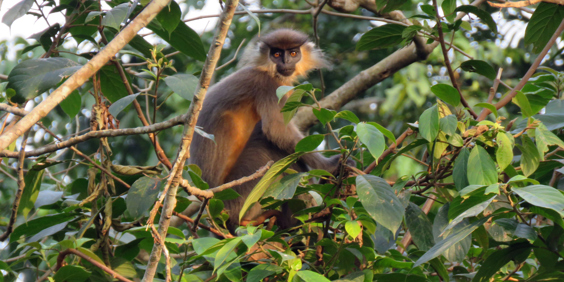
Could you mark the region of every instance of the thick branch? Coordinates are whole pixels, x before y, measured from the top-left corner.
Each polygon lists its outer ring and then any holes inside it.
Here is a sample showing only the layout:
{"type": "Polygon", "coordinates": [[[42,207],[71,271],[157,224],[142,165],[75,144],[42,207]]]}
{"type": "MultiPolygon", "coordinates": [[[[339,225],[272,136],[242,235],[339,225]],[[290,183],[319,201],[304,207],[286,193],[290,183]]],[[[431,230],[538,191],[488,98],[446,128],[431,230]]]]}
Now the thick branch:
{"type": "Polygon", "coordinates": [[[168,4],[170,0],[155,0],[150,2],[132,22],[128,25],[103,49],[86,64],[68,79],[59,87],[14,126],[0,136],[0,150],[6,149],[9,145],[41,119],[44,117],[73,91],[83,84],[103,66],[136,35],[138,31],[147,25],[157,14],[160,10],[168,4]]]}
{"type": "MultiPolygon", "coordinates": [[[[181,145],[172,169],[159,201],[160,203],[164,200],[159,223],[159,236],[165,239],[176,202],[176,195],[178,183],[178,179],[181,175],[185,160],[189,157],[189,150],[199,113],[202,107],[205,96],[209,87],[212,76],[217,64],[228,31],[236,8],[239,2],[238,0],[227,0],[225,3],[225,8],[220,18],[220,24],[216,32],[200,77],[199,85],[188,112],[188,116],[185,122],[185,128],[181,145]]],[[[152,250],[143,281],[149,282],[153,280],[160,257],[163,249],[163,245],[155,243],[152,250]]],[[[149,219],[148,224],[152,226],[152,220],[155,215],[156,209],[152,209],[149,219]]]]}
{"type": "MultiPolygon", "coordinates": [[[[27,157],[38,156],[47,153],[53,152],[94,138],[113,137],[128,135],[136,135],[156,132],[173,127],[173,126],[181,124],[187,115],[185,114],[163,122],[147,126],[123,129],[113,129],[96,131],[92,131],[87,133],[58,143],[52,144],[33,150],[25,152],[27,157]]],[[[0,157],[18,158],[18,153],[5,150],[0,152],[0,157]]],[[[11,110],[19,108],[10,107],[10,111],[10,112],[25,115],[25,110],[17,111],[11,111],[11,110]]],[[[0,104],[1,106],[6,104],[0,104]]]]}

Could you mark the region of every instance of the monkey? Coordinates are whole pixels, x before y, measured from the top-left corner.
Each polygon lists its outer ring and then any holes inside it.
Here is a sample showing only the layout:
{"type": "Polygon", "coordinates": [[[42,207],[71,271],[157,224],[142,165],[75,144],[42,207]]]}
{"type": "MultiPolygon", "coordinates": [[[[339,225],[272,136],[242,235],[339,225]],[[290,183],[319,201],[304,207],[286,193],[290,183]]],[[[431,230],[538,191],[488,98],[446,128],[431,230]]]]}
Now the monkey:
{"type": "MultiPolygon", "coordinates": [[[[190,163],[198,165],[202,172],[202,177],[212,188],[251,174],[271,160],[277,161],[295,152],[295,146],[304,136],[293,123],[285,124],[281,109],[290,92],[279,102],[276,91],[279,86],[293,86],[299,77],[305,77],[309,71],[329,66],[321,51],[317,49],[304,33],[289,29],[279,29],[261,37],[255,49],[246,52],[243,61],[244,67],[210,87],[204,101],[197,123],[205,132],[214,135],[214,141],[195,134],[190,149],[190,163]]],[[[232,233],[239,224],[239,214],[245,200],[260,179],[236,186],[232,188],[242,196],[236,199],[224,201],[224,206],[229,215],[227,226],[232,233]]],[[[318,153],[312,153],[302,156],[292,168],[302,173],[311,169],[324,169],[330,172],[335,172],[339,165],[340,155],[327,158],[318,153]]],[[[276,219],[277,225],[284,229],[294,225],[289,207],[282,207],[282,215],[276,219]]],[[[261,204],[255,203],[246,213],[240,225],[248,223],[262,215],[261,204]]]]}

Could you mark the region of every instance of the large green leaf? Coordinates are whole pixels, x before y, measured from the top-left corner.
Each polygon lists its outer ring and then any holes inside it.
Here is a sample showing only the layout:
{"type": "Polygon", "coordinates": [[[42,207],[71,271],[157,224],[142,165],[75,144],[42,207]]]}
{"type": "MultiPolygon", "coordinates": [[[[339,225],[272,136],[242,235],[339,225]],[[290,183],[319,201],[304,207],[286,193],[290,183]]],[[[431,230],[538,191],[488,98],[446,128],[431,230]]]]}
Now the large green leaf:
{"type": "Polygon", "coordinates": [[[501,267],[513,260],[518,264],[524,261],[528,256],[533,246],[526,241],[513,244],[506,248],[499,250],[494,251],[493,253],[488,256],[486,260],[482,263],[480,268],[474,277],[472,282],[484,282],[489,281],[492,276],[499,271],[501,267]]]}
{"type": "Polygon", "coordinates": [[[87,271],[84,267],[76,265],[66,265],[57,270],[57,271],[53,277],[56,282],[74,281],[79,282],[84,281],[90,277],[91,273],[91,272],[87,271]]]}
{"type": "Polygon", "coordinates": [[[9,27],[11,27],[11,24],[17,19],[25,15],[31,8],[33,6],[34,0],[22,0],[4,13],[4,15],[2,19],[2,23],[6,24],[9,27]]]}
{"type": "Polygon", "coordinates": [[[60,105],[63,110],[71,119],[73,118],[80,112],[81,108],[81,96],[78,91],[75,90],[60,103],[60,105]]]}
{"type": "Polygon", "coordinates": [[[437,136],[439,131],[439,114],[437,105],[435,105],[430,108],[424,111],[421,115],[419,119],[419,131],[422,137],[428,141],[433,142],[437,136]]]}
{"type": "Polygon", "coordinates": [[[157,178],[152,178],[144,176],[135,181],[129,190],[127,195],[126,200],[127,209],[130,215],[134,218],[138,218],[142,216],[155,202],[160,191],[159,186],[160,180],[157,178]]]}
{"type": "Polygon", "coordinates": [[[300,152],[297,152],[286,157],[278,161],[274,164],[272,166],[261,179],[253,189],[245,201],[241,210],[239,214],[239,220],[241,220],[250,206],[259,201],[262,196],[267,189],[279,175],[283,172],[301,156],[304,154],[300,152]]]}
{"type": "Polygon", "coordinates": [[[496,168],[495,163],[489,155],[485,149],[478,145],[476,145],[472,150],[469,156],[468,161],[467,174],[468,180],[470,185],[490,185],[498,182],[498,176],[496,168]]]}
{"type": "Polygon", "coordinates": [[[166,77],[164,80],[169,87],[176,93],[186,100],[191,101],[199,84],[199,79],[195,76],[191,74],[180,73],[170,76],[166,77]]]}
{"type": "Polygon", "coordinates": [[[458,156],[455,161],[453,171],[453,179],[455,184],[455,188],[459,191],[463,189],[469,185],[468,178],[468,160],[470,153],[469,148],[463,148],[460,152],[458,156]]]}
{"type": "Polygon", "coordinates": [[[356,131],[358,136],[360,140],[368,149],[368,150],[375,160],[378,160],[385,148],[385,140],[383,134],[374,126],[370,124],[362,123],[358,123],[356,131]]]}
{"type": "Polygon", "coordinates": [[[488,78],[492,80],[494,80],[496,76],[496,73],[493,67],[488,63],[484,61],[478,60],[468,60],[460,64],[461,69],[471,72],[475,72],[488,78]]]}
{"type": "Polygon", "coordinates": [[[481,219],[454,232],[443,240],[439,242],[428,251],[415,262],[414,267],[416,267],[440,255],[452,246],[458,242],[462,241],[464,239],[480,226],[481,226],[490,218],[488,217],[481,219]]]}
{"type": "Polygon", "coordinates": [[[251,270],[246,277],[247,281],[260,281],[265,278],[271,275],[276,274],[282,273],[285,269],[281,267],[276,265],[268,264],[259,264],[251,269],[251,270]]]}
{"type": "Polygon", "coordinates": [[[382,26],[374,28],[367,32],[361,37],[356,46],[356,49],[360,51],[365,50],[369,50],[381,48],[385,48],[397,45],[403,41],[402,33],[406,27],[402,25],[392,24],[387,24],[382,26]]]}
{"type": "Polygon", "coordinates": [[[234,251],[237,247],[242,241],[242,237],[236,237],[231,239],[227,239],[227,243],[218,251],[215,257],[214,266],[214,273],[221,266],[231,260],[235,258],[235,253],[234,251]]]}
{"type": "Polygon", "coordinates": [[[297,271],[296,275],[304,281],[307,282],[329,282],[330,280],[326,278],[322,275],[312,271],[307,270],[297,271]]]}
{"type": "MultiPolygon", "coordinates": [[[[117,101],[120,99],[129,95],[129,93],[126,88],[124,82],[121,78],[115,66],[111,65],[102,67],[99,72],[100,84],[101,90],[104,96],[112,103],[117,101]]],[[[129,83],[129,77],[127,83],[129,83]]],[[[126,76],[127,79],[127,73],[126,76]]]]}
{"type": "Polygon", "coordinates": [[[69,59],[58,57],[57,58],[37,59],[33,59],[27,60],[15,66],[10,73],[8,79],[9,82],[7,88],[12,88],[16,91],[16,95],[11,98],[12,102],[22,103],[29,99],[32,99],[46,91],[58,85],[60,82],[69,77],[83,66],[69,59]]]}
{"type": "Polygon", "coordinates": [[[462,5],[464,6],[460,6],[455,9],[456,12],[462,12],[471,13],[479,17],[489,28],[492,32],[497,33],[497,25],[489,13],[485,11],[474,6],[468,5],[462,5]]]}
{"type": "Polygon", "coordinates": [[[117,115],[128,106],[137,98],[139,94],[135,94],[133,95],[128,95],[116,101],[110,106],[108,110],[113,117],[117,118],[117,115]]]}
{"type": "Polygon", "coordinates": [[[525,44],[533,44],[533,52],[538,53],[543,49],[554,33],[564,18],[564,6],[545,2],[541,2],[531,17],[525,31],[525,44]]]}
{"type": "Polygon", "coordinates": [[[201,40],[198,34],[184,23],[181,21],[170,35],[167,30],[166,30],[158,24],[151,22],[147,27],[168,43],[177,50],[197,60],[202,61],[206,60],[206,54],[201,40]]]}
{"type": "Polygon", "coordinates": [[[521,158],[521,168],[524,176],[528,177],[536,171],[539,166],[540,162],[540,157],[537,149],[535,145],[531,139],[523,134],[522,139],[523,145],[516,145],[522,153],[521,158]]]}
{"type": "Polygon", "coordinates": [[[268,197],[272,197],[278,200],[291,199],[294,195],[298,185],[303,177],[304,177],[305,173],[294,173],[296,174],[285,175],[281,180],[276,182],[269,187],[265,192],[263,196],[264,198],[268,197]]]}
{"type": "MultiPolygon", "coordinates": [[[[61,224],[66,223],[76,217],[76,214],[66,213],[52,215],[36,218],[20,225],[16,227],[10,236],[10,242],[14,242],[18,240],[22,235],[28,238],[37,234],[43,231],[50,231],[45,236],[51,235],[61,230],[66,226],[62,226],[57,230],[47,230],[51,227],[61,224]]],[[[35,238],[38,240],[43,238],[35,238]]]]}
{"type": "Polygon", "coordinates": [[[414,242],[420,250],[425,251],[429,250],[435,243],[433,235],[432,225],[426,214],[418,206],[413,203],[409,203],[406,209],[405,214],[405,220],[406,224],[414,242]]]}
{"type": "Polygon", "coordinates": [[[564,149],[564,142],[560,138],[550,131],[541,123],[535,130],[535,138],[536,144],[540,159],[544,161],[544,153],[548,151],[548,146],[555,145],[559,146],[560,148],[564,149]]]}
{"type": "Polygon", "coordinates": [[[499,132],[496,136],[498,146],[496,150],[496,159],[499,167],[502,171],[509,165],[510,165],[513,159],[513,137],[511,134],[504,132],[499,132]]]}
{"type": "Polygon", "coordinates": [[[298,152],[309,152],[314,150],[318,148],[318,146],[322,143],[324,139],[324,135],[316,134],[312,135],[310,135],[305,137],[296,144],[295,151],[298,152]]]}
{"type": "Polygon", "coordinates": [[[175,1],[171,1],[168,6],[163,8],[156,17],[159,22],[163,28],[171,34],[176,28],[180,22],[182,14],[182,12],[179,6],[175,1]]]}
{"type": "MultiPolygon", "coordinates": [[[[449,222],[448,216],[450,204],[447,203],[441,207],[438,212],[434,219],[433,226],[433,233],[435,240],[437,243],[443,240],[452,234],[457,232],[465,227],[469,224],[468,220],[464,220],[455,226],[451,229],[443,231],[449,222]]],[[[447,260],[452,262],[457,261],[462,261],[465,257],[471,246],[472,242],[471,236],[469,236],[464,239],[460,241],[455,243],[443,252],[443,255],[447,260]]]]}
{"type": "Polygon", "coordinates": [[[460,95],[457,90],[453,87],[449,85],[445,84],[437,84],[431,87],[431,91],[439,98],[449,104],[453,106],[458,106],[460,103],[460,95]]]}
{"type": "Polygon", "coordinates": [[[18,209],[18,213],[24,216],[25,219],[27,219],[27,216],[33,207],[38,196],[42,180],[42,177],[44,173],[44,170],[40,170],[30,169],[24,178],[25,183],[25,187],[21,198],[19,207],[18,209]]]}
{"type": "Polygon", "coordinates": [[[120,26],[129,15],[128,14],[129,9],[131,4],[129,3],[123,3],[121,4],[116,6],[111,9],[112,10],[107,11],[105,15],[102,20],[102,25],[111,27],[119,31],[120,27],[120,26]]]}
{"type": "Polygon", "coordinates": [[[443,232],[452,228],[466,218],[476,216],[482,213],[491,203],[494,199],[496,195],[495,194],[489,196],[481,197],[472,196],[464,201],[456,201],[456,199],[452,202],[454,206],[449,209],[449,218],[451,218],[451,212],[454,214],[458,213],[454,208],[454,207],[465,210],[460,213],[444,228],[443,232]],[[476,202],[471,200],[476,199],[476,202]]]}
{"type": "Polygon", "coordinates": [[[380,225],[394,232],[400,227],[404,215],[405,209],[401,202],[394,193],[393,189],[386,181],[379,177],[371,175],[359,175],[356,179],[356,186],[359,199],[363,206],[372,218],[380,225]]]}
{"type": "Polygon", "coordinates": [[[513,187],[512,191],[517,194],[521,197],[526,201],[533,205],[546,208],[551,209],[559,213],[564,217],[564,196],[561,191],[552,187],[544,185],[532,185],[523,188],[513,187]]]}

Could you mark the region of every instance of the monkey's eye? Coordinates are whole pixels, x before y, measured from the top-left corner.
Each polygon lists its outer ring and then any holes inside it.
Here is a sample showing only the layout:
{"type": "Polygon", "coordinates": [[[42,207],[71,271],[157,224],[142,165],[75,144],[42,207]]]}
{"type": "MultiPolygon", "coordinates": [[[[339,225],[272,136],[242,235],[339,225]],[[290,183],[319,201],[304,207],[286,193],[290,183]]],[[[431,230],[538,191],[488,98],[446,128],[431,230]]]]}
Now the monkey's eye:
{"type": "Polygon", "coordinates": [[[293,51],[289,54],[293,57],[295,57],[297,54],[297,52],[295,51],[293,51]]]}
{"type": "Polygon", "coordinates": [[[274,57],[278,58],[279,56],[280,58],[281,54],[280,52],[276,52],[275,54],[274,52],[274,57]]]}

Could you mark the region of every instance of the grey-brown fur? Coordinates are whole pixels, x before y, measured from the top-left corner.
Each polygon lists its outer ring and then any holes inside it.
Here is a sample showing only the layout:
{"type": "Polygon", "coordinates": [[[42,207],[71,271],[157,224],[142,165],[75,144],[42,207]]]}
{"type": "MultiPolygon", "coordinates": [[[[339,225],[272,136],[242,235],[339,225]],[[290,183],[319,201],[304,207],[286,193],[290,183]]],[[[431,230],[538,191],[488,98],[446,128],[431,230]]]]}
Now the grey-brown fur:
{"type": "MultiPolygon", "coordinates": [[[[210,88],[204,102],[197,124],[205,131],[215,136],[215,142],[195,134],[190,151],[191,157],[190,162],[199,166],[202,170],[202,177],[212,187],[252,174],[270,160],[276,161],[294,152],[295,144],[304,137],[293,124],[285,125],[280,110],[284,102],[279,103],[275,91],[279,86],[289,85],[296,80],[296,75],[284,78],[273,72],[268,56],[262,56],[264,61],[255,61],[219,82],[210,88]]],[[[243,197],[223,202],[230,216],[228,227],[232,232],[238,225],[239,212],[245,200],[258,181],[254,180],[233,188],[243,197]]],[[[289,46],[298,42],[307,44],[305,35],[291,30],[283,30],[274,32],[263,37],[262,42],[274,48],[289,46]]],[[[338,166],[338,157],[327,159],[319,154],[306,154],[293,168],[299,171],[307,171],[309,167],[334,171],[338,166]]],[[[309,46],[302,45],[301,52],[309,52],[307,62],[316,60],[321,63],[305,66],[300,65],[302,73],[325,63],[317,50],[308,51],[309,46]]],[[[291,213],[285,209],[283,218],[276,221],[283,229],[291,226],[291,213]]],[[[260,205],[255,205],[245,214],[245,219],[253,219],[262,213],[260,205]]]]}

